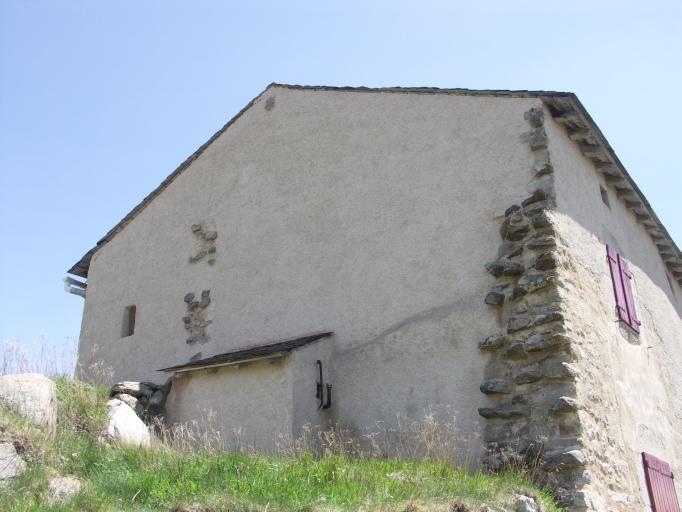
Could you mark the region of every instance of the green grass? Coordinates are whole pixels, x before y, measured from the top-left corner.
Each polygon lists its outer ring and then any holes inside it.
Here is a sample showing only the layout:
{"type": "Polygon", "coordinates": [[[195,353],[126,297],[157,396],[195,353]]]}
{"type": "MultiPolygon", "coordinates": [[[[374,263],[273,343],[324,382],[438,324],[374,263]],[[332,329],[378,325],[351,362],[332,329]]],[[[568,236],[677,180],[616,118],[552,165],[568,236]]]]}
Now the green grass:
{"type": "Polygon", "coordinates": [[[447,510],[455,500],[473,507],[485,503],[491,505],[506,503],[516,490],[540,499],[546,512],[559,512],[547,493],[532,486],[523,475],[512,473],[496,476],[470,473],[445,463],[408,461],[394,459],[360,460],[342,456],[317,457],[307,454],[291,457],[257,456],[232,453],[202,451],[186,453],[160,445],[145,450],[99,444],[96,439],[105,418],[106,392],[62,379],[57,385],[60,409],[58,432],[51,437],[5,411],[0,417],[0,439],[13,440],[23,448],[28,470],[0,495],[0,510],[34,511],[45,510],[101,511],[136,510],[142,511],[173,510],[287,511],[340,510],[447,510]],[[45,504],[48,478],[58,475],[77,475],[84,483],[82,491],[68,504],[51,509],[45,504]]]}

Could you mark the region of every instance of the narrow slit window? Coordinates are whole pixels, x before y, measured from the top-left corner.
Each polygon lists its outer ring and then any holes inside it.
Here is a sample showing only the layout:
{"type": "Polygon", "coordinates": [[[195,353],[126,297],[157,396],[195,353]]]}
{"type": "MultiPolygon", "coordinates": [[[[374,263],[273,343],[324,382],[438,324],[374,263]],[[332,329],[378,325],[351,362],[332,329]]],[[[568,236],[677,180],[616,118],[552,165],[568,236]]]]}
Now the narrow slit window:
{"type": "Polygon", "coordinates": [[[605,205],[610,208],[609,196],[607,191],[604,187],[600,185],[600,187],[599,187],[602,200],[605,205]]]}
{"type": "Polygon", "coordinates": [[[136,317],[136,305],[130,305],[125,308],[123,322],[122,337],[126,337],[130,336],[134,334],[136,317]]]}

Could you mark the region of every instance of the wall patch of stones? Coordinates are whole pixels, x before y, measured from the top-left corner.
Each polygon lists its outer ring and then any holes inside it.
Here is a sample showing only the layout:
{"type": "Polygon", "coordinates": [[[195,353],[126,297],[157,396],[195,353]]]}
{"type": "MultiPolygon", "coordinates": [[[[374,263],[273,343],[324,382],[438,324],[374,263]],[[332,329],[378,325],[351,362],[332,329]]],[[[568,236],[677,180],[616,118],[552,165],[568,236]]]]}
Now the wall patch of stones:
{"type": "Polygon", "coordinates": [[[531,129],[522,137],[533,153],[532,177],[528,187],[529,196],[518,204],[511,205],[506,211],[500,230],[502,241],[496,259],[486,264],[486,269],[497,280],[484,299],[485,303],[500,309],[501,317],[506,325],[501,332],[494,333],[479,342],[479,348],[490,357],[480,389],[487,397],[487,404],[477,412],[485,418],[484,439],[485,446],[484,465],[494,471],[520,466],[533,468],[541,481],[555,491],[563,504],[585,509],[584,504],[580,503],[580,487],[589,481],[585,468],[587,461],[581,447],[581,426],[578,414],[580,406],[576,398],[574,354],[572,350],[573,340],[568,329],[562,304],[559,271],[562,262],[551,212],[556,207],[553,170],[547,135],[544,128],[544,110],[538,106],[527,111],[524,116],[531,129]]]}
{"type": "Polygon", "coordinates": [[[215,265],[217,249],[215,242],[219,233],[214,229],[207,229],[203,224],[193,224],[190,229],[195,238],[198,243],[198,249],[196,253],[189,257],[189,263],[196,263],[206,259],[209,265],[215,265]]]}
{"type": "Polygon", "coordinates": [[[184,297],[187,313],[182,319],[185,328],[188,332],[189,336],[186,340],[187,344],[193,344],[198,343],[203,344],[211,340],[206,331],[207,327],[213,322],[206,318],[206,310],[210,304],[210,290],[203,290],[199,300],[195,300],[195,293],[187,293],[184,297]]]}

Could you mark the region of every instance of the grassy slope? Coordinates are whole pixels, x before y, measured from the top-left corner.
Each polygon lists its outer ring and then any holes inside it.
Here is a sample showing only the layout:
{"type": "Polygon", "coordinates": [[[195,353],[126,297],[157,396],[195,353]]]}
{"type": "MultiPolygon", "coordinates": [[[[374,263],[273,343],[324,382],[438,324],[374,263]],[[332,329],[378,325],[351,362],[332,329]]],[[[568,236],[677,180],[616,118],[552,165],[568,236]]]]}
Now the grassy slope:
{"type": "Polygon", "coordinates": [[[547,494],[532,487],[521,475],[511,474],[495,477],[478,474],[471,475],[447,464],[432,462],[411,462],[391,459],[360,460],[339,456],[319,458],[308,455],[293,457],[272,457],[202,451],[185,453],[160,445],[147,449],[134,449],[106,445],[94,441],[104,421],[106,394],[81,384],[60,380],[58,384],[59,406],[59,427],[56,435],[48,436],[5,411],[0,415],[0,440],[12,440],[24,450],[23,456],[28,461],[28,470],[0,495],[0,510],[50,510],[45,504],[48,478],[58,475],[75,475],[85,482],[82,491],[67,505],[52,510],[213,510],[251,511],[336,510],[447,510],[455,500],[469,505],[502,504],[517,490],[538,497],[548,512],[558,511],[547,494]],[[191,508],[199,503],[203,508],[191,508]]]}

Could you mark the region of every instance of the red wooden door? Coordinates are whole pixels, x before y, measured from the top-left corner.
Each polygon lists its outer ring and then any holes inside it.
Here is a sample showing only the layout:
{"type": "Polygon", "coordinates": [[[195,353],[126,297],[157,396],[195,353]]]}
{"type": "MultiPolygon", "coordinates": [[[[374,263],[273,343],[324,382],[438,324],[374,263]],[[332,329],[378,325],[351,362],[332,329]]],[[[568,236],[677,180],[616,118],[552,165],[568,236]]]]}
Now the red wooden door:
{"type": "Polygon", "coordinates": [[[674,477],[669,465],[665,462],[648,453],[643,452],[642,456],[646,480],[652,508],[652,512],[680,512],[680,507],[677,498],[674,483],[674,477]]]}

